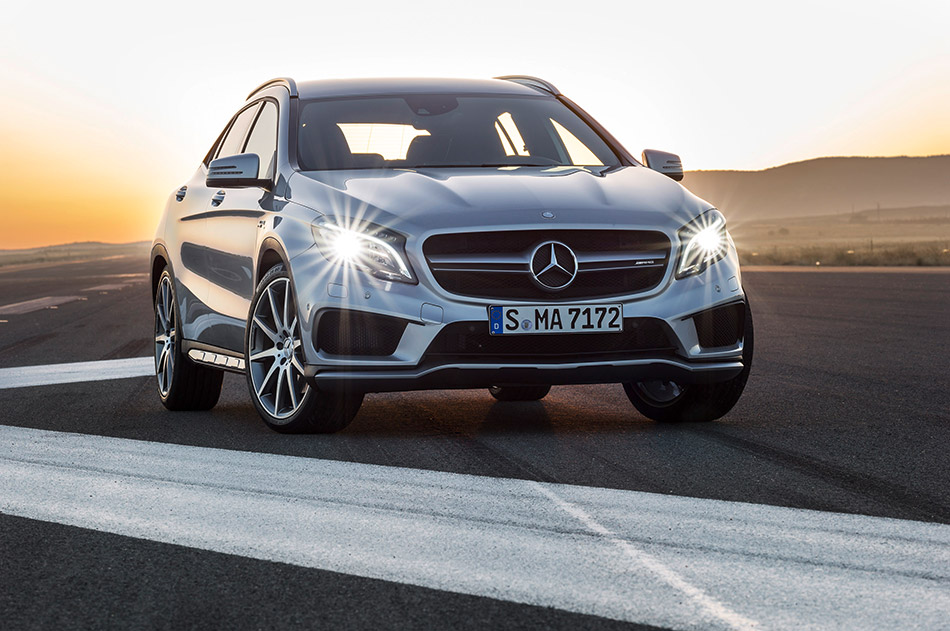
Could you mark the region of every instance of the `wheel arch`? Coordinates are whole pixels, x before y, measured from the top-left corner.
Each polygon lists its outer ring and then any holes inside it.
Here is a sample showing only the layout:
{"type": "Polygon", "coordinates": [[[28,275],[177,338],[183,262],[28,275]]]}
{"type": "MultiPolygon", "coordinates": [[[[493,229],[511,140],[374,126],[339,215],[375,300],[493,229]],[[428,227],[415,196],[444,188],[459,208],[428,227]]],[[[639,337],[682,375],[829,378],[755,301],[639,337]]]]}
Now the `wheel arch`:
{"type": "Polygon", "coordinates": [[[160,278],[163,269],[169,268],[173,278],[174,274],[172,266],[171,259],[164,245],[160,244],[155,244],[152,249],[150,256],[150,280],[153,298],[157,291],[160,278]]]}
{"type": "Polygon", "coordinates": [[[289,259],[281,243],[276,239],[272,237],[268,237],[263,240],[259,249],[255,271],[254,286],[256,287],[265,273],[274,266],[278,264],[283,264],[288,273],[290,272],[289,259]]]}

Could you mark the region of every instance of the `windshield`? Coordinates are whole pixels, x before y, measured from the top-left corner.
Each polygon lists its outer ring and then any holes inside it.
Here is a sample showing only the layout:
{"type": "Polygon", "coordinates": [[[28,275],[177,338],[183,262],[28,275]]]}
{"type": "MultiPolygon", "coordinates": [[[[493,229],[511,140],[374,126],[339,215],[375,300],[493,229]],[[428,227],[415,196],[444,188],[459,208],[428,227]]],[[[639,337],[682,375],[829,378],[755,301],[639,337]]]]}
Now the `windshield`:
{"type": "Polygon", "coordinates": [[[450,95],[409,95],[401,96],[304,101],[298,123],[298,163],[302,170],[370,169],[389,168],[540,166],[618,166],[619,160],[607,144],[577,115],[556,99],[544,97],[459,96],[450,95]]]}

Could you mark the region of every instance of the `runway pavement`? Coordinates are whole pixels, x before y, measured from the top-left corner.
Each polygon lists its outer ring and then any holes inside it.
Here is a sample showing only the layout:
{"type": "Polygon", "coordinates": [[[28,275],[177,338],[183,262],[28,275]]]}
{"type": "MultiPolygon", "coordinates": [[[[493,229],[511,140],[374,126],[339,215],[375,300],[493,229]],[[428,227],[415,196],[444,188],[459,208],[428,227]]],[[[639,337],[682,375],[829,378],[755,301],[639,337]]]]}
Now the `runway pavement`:
{"type": "Polygon", "coordinates": [[[160,406],[150,377],[120,375],[146,373],[151,329],[150,299],[143,261],[116,259],[0,272],[0,609],[12,627],[281,627],[344,626],[606,628],[636,624],[667,628],[940,628],[950,616],[950,473],[946,445],[950,443],[950,273],[893,270],[852,272],[747,271],[743,278],[756,317],[756,360],[746,393],[732,413],[717,423],[661,427],[637,415],[619,386],[556,387],[541,403],[498,403],[482,390],[369,395],[350,429],[333,436],[282,436],[267,430],[256,416],[239,375],[227,375],[221,402],[212,412],[171,414],[160,406]],[[82,368],[49,368],[51,364],[101,361],[82,368]]]}

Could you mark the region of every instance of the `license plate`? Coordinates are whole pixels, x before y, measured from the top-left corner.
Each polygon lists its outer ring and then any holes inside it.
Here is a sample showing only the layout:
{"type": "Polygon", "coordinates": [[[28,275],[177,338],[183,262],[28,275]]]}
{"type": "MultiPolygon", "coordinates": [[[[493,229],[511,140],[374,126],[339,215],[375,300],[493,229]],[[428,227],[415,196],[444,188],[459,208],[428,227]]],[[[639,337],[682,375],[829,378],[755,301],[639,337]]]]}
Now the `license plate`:
{"type": "Polygon", "coordinates": [[[623,325],[622,306],[618,304],[604,305],[515,306],[492,306],[489,309],[491,335],[516,334],[589,333],[622,332],[623,325]]]}

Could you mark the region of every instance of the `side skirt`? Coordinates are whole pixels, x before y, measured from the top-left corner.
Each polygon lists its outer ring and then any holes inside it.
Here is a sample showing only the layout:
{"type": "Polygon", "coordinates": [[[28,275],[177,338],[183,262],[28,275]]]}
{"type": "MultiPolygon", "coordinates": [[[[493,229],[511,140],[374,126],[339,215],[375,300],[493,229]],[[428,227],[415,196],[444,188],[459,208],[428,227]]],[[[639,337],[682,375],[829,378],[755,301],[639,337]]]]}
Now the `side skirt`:
{"type": "Polygon", "coordinates": [[[221,369],[226,371],[243,374],[245,370],[245,361],[243,357],[229,350],[188,340],[183,340],[183,348],[190,359],[196,363],[221,369]]]}

